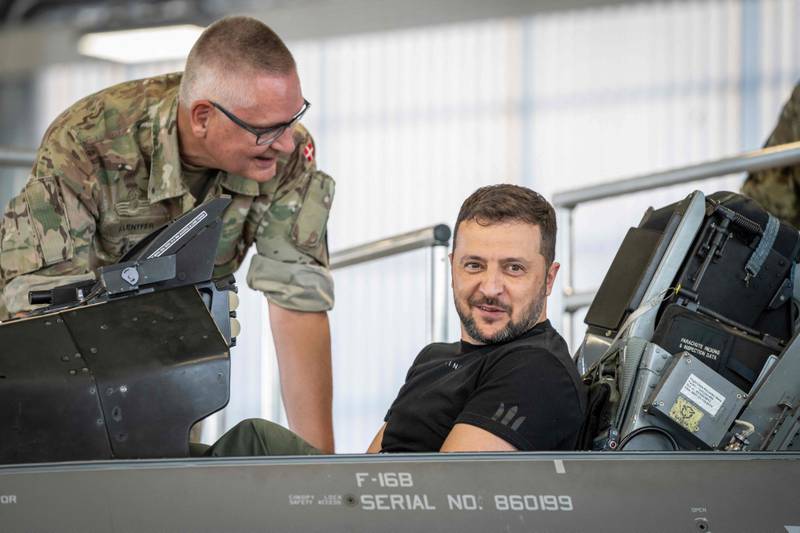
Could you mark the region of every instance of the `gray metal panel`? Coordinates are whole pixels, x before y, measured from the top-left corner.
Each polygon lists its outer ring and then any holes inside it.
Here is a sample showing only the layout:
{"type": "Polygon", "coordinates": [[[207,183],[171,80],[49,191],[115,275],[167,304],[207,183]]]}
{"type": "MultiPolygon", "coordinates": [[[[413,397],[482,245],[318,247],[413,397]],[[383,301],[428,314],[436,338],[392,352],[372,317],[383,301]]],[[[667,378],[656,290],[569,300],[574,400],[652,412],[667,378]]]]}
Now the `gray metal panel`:
{"type": "Polygon", "coordinates": [[[800,475],[800,454],[655,454],[609,453],[550,453],[438,454],[239,459],[114,462],[0,468],[0,518],[5,532],[32,531],[113,531],[117,533],[149,531],[297,531],[310,532],[392,531],[515,532],[544,531],[673,531],[778,532],[800,524],[800,513],[795,488],[800,475]]]}
{"type": "Polygon", "coordinates": [[[224,406],[229,399],[229,365],[228,346],[195,287],[187,286],[65,311],[62,316],[96,381],[113,451],[116,457],[156,457],[188,455],[188,433],[192,424],[224,406]]]}
{"type": "Polygon", "coordinates": [[[645,411],[646,401],[653,392],[660,381],[663,370],[674,357],[657,345],[650,343],[645,349],[635,378],[634,385],[627,404],[627,408],[624,412],[620,411],[620,417],[622,421],[620,434],[621,438],[640,428],[651,426],[665,427],[663,423],[650,415],[645,411]]]}
{"type": "Polygon", "coordinates": [[[84,352],[76,345],[64,320],[58,314],[14,321],[0,326],[0,462],[88,459],[110,457],[111,451],[103,422],[103,414],[97,391],[96,380],[86,361],[84,352]],[[59,447],[52,446],[53,434],[62,443],[59,447]]]}
{"type": "MultiPolygon", "coordinates": [[[[669,289],[676,278],[678,271],[684,260],[700,228],[705,216],[705,197],[700,191],[694,191],[689,206],[688,206],[662,259],[642,299],[642,303],[650,302],[662,295],[669,289]]],[[[660,306],[656,305],[632,323],[626,334],[629,337],[640,337],[646,339],[651,339],[655,326],[656,316],[660,306]]]]}
{"type": "MultiPolygon", "coordinates": [[[[623,340],[633,338],[651,339],[655,327],[655,321],[660,305],[660,300],[666,293],[675,279],[678,271],[686,256],[704,219],[705,213],[705,198],[701,192],[695,191],[685,212],[644,294],[640,308],[643,313],[628,323],[626,332],[621,330],[616,335],[623,340]],[[650,309],[645,309],[648,304],[650,309]]],[[[578,366],[582,372],[589,368],[602,354],[599,349],[604,344],[600,337],[588,334],[577,355],[578,366]],[[594,360],[588,361],[583,359],[588,355],[594,360]]],[[[632,313],[626,322],[630,320],[632,313]]]]}
{"type": "Polygon", "coordinates": [[[753,424],[757,430],[749,437],[752,449],[760,449],[767,440],[769,450],[785,449],[797,439],[798,425],[800,398],[800,336],[796,335],[764,382],[755,393],[740,418],[753,424]],[[774,437],[769,437],[774,433],[774,437]]]}
{"type": "Polygon", "coordinates": [[[587,333],[581,345],[577,350],[575,358],[578,371],[582,376],[588,369],[604,355],[612,343],[610,338],[600,335],[587,333]]]}
{"type": "Polygon", "coordinates": [[[630,337],[621,352],[620,369],[622,373],[619,377],[619,388],[623,406],[627,404],[626,400],[630,395],[632,390],[632,386],[635,381],[636,376],[645,351],[651,345],[647,340],[636,337],[630,337]]]}
{"type": "Polygon", "coordinates": [[[692,355],[686,353],[673,359],[650,401],[649,412],[661,417],[671,425],[673,435],[688,437],[702,446],[713,448],[718,447],[744,405],[746,394],[708,366],[692,355]]]}

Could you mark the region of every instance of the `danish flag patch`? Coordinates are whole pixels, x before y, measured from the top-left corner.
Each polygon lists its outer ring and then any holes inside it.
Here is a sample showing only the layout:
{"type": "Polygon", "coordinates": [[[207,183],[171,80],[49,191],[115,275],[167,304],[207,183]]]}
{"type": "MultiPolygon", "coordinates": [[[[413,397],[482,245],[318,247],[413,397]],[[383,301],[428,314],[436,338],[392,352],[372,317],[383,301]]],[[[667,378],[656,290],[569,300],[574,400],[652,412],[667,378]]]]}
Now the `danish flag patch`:
{"type": "Polygon", "coordinates": [[[314,158],[314,148],[313,144],[310,140],[307,145],[305,147],[303,151],[303,153],[305,157],[308,162],[312,162],[314,158]]]}

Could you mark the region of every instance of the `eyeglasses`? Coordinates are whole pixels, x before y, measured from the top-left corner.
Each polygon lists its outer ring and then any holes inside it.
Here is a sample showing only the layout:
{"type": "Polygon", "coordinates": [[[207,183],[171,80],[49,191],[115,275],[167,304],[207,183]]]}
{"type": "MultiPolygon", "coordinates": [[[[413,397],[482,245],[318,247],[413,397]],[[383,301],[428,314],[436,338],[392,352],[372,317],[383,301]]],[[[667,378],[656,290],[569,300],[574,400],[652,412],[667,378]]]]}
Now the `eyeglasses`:
{"type": "Polygon", "coordinates": [[[288,122],[264,128],[259,128],[248,124],[226,109],[212,100],[211,104],[219,110],[233,122],[240,127],[256,136],[256,145],[262,146],[274,143],[277,139],[281,137],[287,129],[295,125],[304,115],[311,105],[308,101],[304,99],[304,103],[299,112],[292,117],[288,122]]]}

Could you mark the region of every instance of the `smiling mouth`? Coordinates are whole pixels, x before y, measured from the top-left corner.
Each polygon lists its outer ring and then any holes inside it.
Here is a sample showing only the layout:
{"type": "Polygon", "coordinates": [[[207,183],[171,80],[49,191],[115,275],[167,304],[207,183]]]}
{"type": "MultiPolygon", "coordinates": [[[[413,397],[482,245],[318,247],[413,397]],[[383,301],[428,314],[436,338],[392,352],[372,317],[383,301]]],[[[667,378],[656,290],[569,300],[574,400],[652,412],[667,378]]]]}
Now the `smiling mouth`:
{"type": "Polygon", "coordinates": [[[486,305],[478,305],[474,307],[476,307],[481,310],[485,312],[492,313],[503,313],[508,312],[504,308],[486,305]]]}

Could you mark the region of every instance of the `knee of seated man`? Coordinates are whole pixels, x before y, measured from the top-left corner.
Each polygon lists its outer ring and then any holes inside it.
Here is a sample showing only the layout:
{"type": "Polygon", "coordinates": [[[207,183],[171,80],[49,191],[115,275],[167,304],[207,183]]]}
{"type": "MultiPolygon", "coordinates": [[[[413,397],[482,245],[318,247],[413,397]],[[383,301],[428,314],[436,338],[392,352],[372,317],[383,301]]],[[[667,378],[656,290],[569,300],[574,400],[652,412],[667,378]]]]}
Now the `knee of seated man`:
{"type": "Polygon", "coordinates": [[[233,427],[230,431],[232,433],[247,435],[251,438],[255,438],[265,443],[269,440],[270,436],[290,431],[282,426],[268,420],[257,418],[250,418],[241,421],[233,427]]]}
{"type": "Polygon", "coordinates": [[[234,449],[246,455],[315,455],[321,453],[296,434],[284,427],[271,421],[255,418],[244,420],[238,424],[229,432],[230,437],[225,440],[236,444],[234,449]]]}
{"type": "Polygon", "coordinates": [[[251,418],[240,421],[215,442],[204,454],[212,456],[243,456],[268,455],[272,453],[270,441],[274,440],[273,435],[277,434],[283,429],[278,425],[262,419],[251,418]]]}
{"type": "Polygon", "coordinates": [[[234,428],[240,428],[250,431],[267,431],[271,429],[279,428],[283,429],[284,427],[268,420],[257,418],[250,418],[242,420],[234,428]]]}

